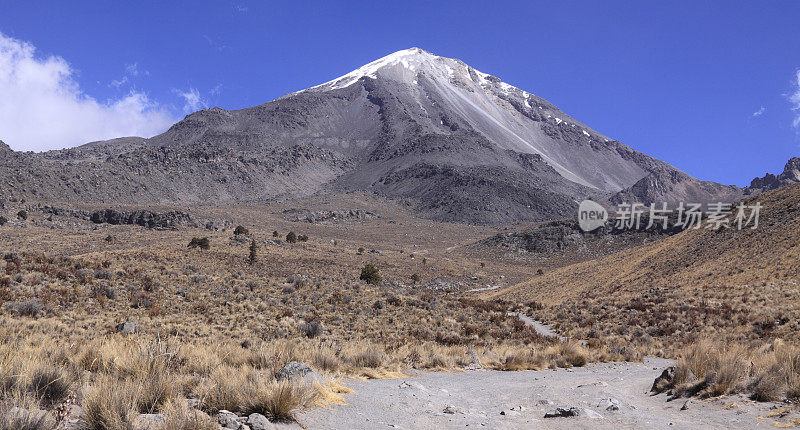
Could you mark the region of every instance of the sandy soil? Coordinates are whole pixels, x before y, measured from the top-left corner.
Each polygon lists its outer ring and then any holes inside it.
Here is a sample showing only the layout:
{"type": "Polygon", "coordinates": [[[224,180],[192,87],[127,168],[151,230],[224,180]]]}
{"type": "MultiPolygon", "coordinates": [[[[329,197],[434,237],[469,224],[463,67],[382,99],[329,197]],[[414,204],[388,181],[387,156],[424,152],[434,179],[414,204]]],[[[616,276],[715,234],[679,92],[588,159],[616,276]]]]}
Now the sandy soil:
{"type": "Polygon", "coordinates": [[[331,410],[315,409],[300,414],[298,422],[309,429],[374,429],[389,428],[412,429],[467,428],[513,429],[534,428],[665,428],[772,428],[776,420],[784,423],[799,417],[796,410],[781,418],[758,418],[781,409],[784,405],[753,402],[740,396],[703,400],[689,400],[685,410],[681,410],[687,400],[682,399],[666,402],[666,395],[650,396],[648,392],[653,380],[671,361],[660,359],[646,359],[644,363],[616,363],[592,364],[582,368],[519,372],[473,371],[465,373],[421,372],[404,379],[360,381],[352,381],[347,384],[357,392],[346,396],[347,405],[335,406],[331,410]],[[572,417],[544,418],[544,414],[559,407],[582,409],[582,416],[572,417]],[[616,403],[618,410],[606,409],[616,403]]]}

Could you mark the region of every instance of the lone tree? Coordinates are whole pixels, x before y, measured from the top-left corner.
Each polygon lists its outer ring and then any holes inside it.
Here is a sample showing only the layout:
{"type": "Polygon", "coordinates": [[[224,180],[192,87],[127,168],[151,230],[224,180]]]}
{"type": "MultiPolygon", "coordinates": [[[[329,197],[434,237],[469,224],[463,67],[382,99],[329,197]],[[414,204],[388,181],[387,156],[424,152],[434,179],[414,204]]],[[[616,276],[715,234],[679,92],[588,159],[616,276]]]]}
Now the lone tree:
{"type": "Polygon", "coordinates": [[[382,279],[381,274],[380,276],[379,271],[373,264],[369,263],[363,267],[361,272],[360,279],[363,280],[369,284],[378,284],[382,279]]]}
{"type": "Polygon", "coordinates": [[[234,233],[235,236],[244,235],[249,235],[249,230],[246,228],[240,225],[235,228],[234,233]]]}
{"type": "Polygon", "coordinates": [[[210,241],[208,237],[199,238],[195,237],[190,242],[188,246],[190,249],[199,248],[203,250],[206,250],[210,249],[210,241]]]}
{"type": "Polygon", "coordinates": [[[250,264],[254,264],[257,260],[257,255],[258,247],[254,238],[253,240],[252,238],[251,243],[249,249],[249,254],[248,261],[250,264]]]}
{"type": "Polygon", "coordinates": [[[297,241],[297,236],[295,232],[291,231],[287,234],[286,238],[286,242],[291,243],[296,243],[297,241]]]}

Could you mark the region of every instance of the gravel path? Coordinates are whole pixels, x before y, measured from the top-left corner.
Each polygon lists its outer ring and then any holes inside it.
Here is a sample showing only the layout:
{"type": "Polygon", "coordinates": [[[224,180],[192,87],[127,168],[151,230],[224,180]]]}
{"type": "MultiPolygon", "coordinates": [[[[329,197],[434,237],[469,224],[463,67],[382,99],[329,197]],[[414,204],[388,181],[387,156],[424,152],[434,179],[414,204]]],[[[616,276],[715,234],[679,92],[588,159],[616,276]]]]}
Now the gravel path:
{"type": "MultiPolygon", "coordinates": [[[[651,396],[647,393],[654,379],[670,361],[661,359],[646,359],[644,363],[619,363],[591,364],[581,368],[521,372],[473,371],[464,373],[422,372],[404,379],[360,381],[354,380],[346,383],[357,392],[344,397],[349,404],[326,410],[317,408],[300,414],[299,423],[309,429],[380,429],[387,428],[410,429],[472,428],[505,429],[554,428],[657,428],[772,428],[773,418],[757,419],[778,405],[752,402],[740,396],[703,401],[690,399],[686,410],[681,410],[686,400],[666,401],[666,395],[651,396]],[[545,413],[559,407],[581,409],[581,415],[574,417],[544,418],[545,413]],[[619,410],[606,409],[613,403],[619,410]]],[[[795,411],[782,422],[799,417],[795,411]]]]}
{"type": "Polygon", "coordinates": [[[509,312],[509,315],[515,316],[519,319],[525,324],[533,329],[537,333],[543,336],[552,338],[556,337],[563,341],[567,339],[564,336],[558,335],[551,327],[524,314],[515,312],[509,312]]]}

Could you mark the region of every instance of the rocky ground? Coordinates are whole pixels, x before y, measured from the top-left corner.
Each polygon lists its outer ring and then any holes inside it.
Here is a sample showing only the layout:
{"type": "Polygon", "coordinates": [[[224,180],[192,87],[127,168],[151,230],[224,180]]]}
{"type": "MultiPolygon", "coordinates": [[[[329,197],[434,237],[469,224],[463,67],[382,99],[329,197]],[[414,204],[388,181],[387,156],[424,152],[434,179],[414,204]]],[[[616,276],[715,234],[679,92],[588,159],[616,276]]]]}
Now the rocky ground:
{"type": "Polygon", "coordinates": [[[757,403],[740,396],[734,396],[702,400],[679,399],[668,402],[665,395],[651,396],[649,391],[653,381],[671,361],[650,358],[641,363],[607,363],[591,364],[581,368],[521,372],[473,371],[464,373],[420,372],[403,379],[356,381],[346,384],[357,393],[345,396],[348,405],[336,406],[330,410],[316,409],[302,413],[297,421],[308,429],[373,429],[388,428],[409,429],[464,428],[518,429],[529,428],[766,428],[790,423],[799,416],[796,411],[785,411],[786,405],[775,403],[757,403]],[[578,416],[544,418],[547,413],[557,412],[559,408],[574,409],[578,416]]]}

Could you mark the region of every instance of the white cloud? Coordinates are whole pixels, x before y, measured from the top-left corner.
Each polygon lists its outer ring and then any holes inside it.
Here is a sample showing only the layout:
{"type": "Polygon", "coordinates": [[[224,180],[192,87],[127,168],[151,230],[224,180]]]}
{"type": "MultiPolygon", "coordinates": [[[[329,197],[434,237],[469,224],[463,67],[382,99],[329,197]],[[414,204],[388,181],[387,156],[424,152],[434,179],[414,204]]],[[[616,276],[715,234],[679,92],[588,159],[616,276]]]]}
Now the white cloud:
{"type": "Polygon", "coordinates": [[[183,109],[186,114],[191,113],[199,110],[208,108],[207,102],[202,98],[198,90],[194,88],[190,88],[186,91],[175,90],[185,101],[183,109]]]}
{"type": "Polygon", "coordinates": [[[138,63],[134,63],[132,64],[126,65],[126,71],[127,75],[134,76],[138,76],[139,74],[138,67],[138,63]]]}
{"type": "Polygon", "coordinates": [[[213,96],[218,96],[222,93],[222,89],[223,87],[222,83],[218,83],[216,86],[209,91],[209,94],[213,96]]]}
{"type": "Polygon", "coordinates": [[[800,68],[796,72],[794,85],[795,87],[795,92],[789,96],[789,100],[792,104],[792,111],[798,112],[793,122],[793,127],[800,127],[800,68]]]}
{"type": "MultiPolygon", "coordinates": [[[[35,47],[28,43],[0,34],[0,139],[16,150],[27,150],[40,151],[74,146],[92,141],[132,135],[150,137],[164,130],[176,120],[170,112],[147,97],[144,93],[133,91],[117,99],[99,102],[82,91],[74,76],[74,72],[66,60],[57,56],[38,59],[35,55],[35,47]]],[[[139,74],[134,63],[133,69],[128,68],[125,80],[133,72],[139,74]]]]}
{"type": "Polygon", "coordinates": [[[128,76],[126,75],[119,80],[112,80],[112,82],[108,85],[115,88],[118,88],[128,82],[128,76]]]}
{"type": "Polygon", "coordinates": [[[765,108],[766,107],[762,106],[761,107],[751,115],[754,117],[760,117],[765,112],[765,108]]]}

